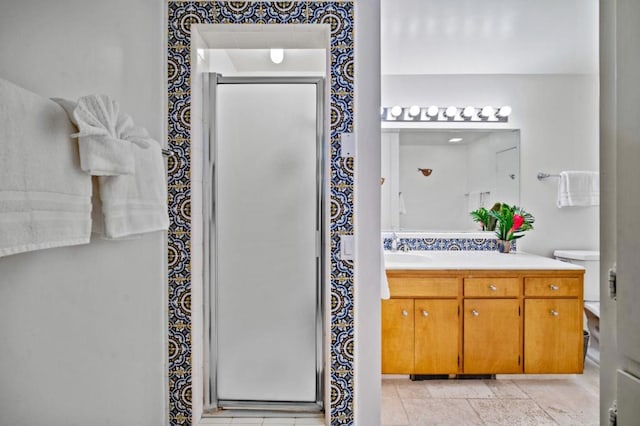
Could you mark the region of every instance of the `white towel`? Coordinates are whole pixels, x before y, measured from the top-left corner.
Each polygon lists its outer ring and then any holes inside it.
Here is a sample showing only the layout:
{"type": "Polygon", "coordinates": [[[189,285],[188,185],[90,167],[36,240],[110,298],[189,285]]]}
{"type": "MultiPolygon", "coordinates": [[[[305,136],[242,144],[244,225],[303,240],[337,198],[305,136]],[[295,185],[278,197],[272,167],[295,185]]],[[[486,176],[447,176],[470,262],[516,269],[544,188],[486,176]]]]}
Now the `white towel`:
{"type": "Polygon", "coordinates": [[[135,145],[145,148],[149,146],[148,140],[149,136],[145,129],[134,125],[133,121],[129,115],[121,113],[118,103],[105,95],[91,95],[80,98],[73,113],[78,126],[79,132],[71,136],[79,138],[80,161],[82,170],[95,176],[112,176],[134,174],[135,166],[133,149],[135,145]]]}
{"type": "Polygon", "coordinates": [[[474,211],[482,207],[484,207],[483,202],[483,195],[481,192],[473,191],[474,192],[469,192],[467,196],[467,208],[469,212],[474,211]]]}
{"type": "Polygon", "coordinates": [[[398,210],[399,214],[406,215],[407,213],[404,196],[403,196],[402,192],[399,193],[398,204],[398,210]]]}
{"type": "Polygon", "coordinates": [[[0,257],[33,250],[88,243],[91,229],[91,185],[90,176],[82,172],[79,165],[77,143],[68,136],[74,130],[63,109],[55,103],[4,80],[0,79],[0,203],[0,257]]]}
{"type": "Polygon", "coordinates": [[[564,171],[560,173],[560,178],[558,183],[557,200],[557,205],[559,208],[573,206],[595,206],[599,205],[599,172],[577,171],[564,171]]]}
{"type": "Polygon", "coordinates": [[[136,145],[132,146],[132,157],[134,162],[135,174],[118,176],[99,176],[98,181],[100,198],[104,220],[104,233],[107,238],[120,238],[155,231],[168,229],[169,222],[167,204],[166,173],[161,148],[158,142],[151,139],[146,139],[148,148],[144,149],[136,145]]]}
{"type": "Polygon", "coordinates": [[[383,240],[380,245],[381,249],[380,251],[381,253],[380,266],[381,264],[381,299],[385,299],[385,300],[390,298],[390,291],[388,281],[386,274],[385,260],[384,253],[384,236],[383,240]]]}

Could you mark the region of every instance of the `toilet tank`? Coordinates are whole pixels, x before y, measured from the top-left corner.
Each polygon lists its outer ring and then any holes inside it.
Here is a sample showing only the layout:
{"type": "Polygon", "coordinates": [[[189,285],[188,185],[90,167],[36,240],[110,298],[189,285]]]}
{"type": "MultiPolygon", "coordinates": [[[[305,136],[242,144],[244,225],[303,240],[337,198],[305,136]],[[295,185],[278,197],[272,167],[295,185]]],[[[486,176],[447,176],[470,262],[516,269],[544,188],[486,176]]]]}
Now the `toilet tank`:
{"type": "Polygon", "coordinates": [[[555,250],[554,255],[556,259],[578,265],[585,268],[584,285],[584,301],[600,301],[599,270],[599,251],[579,250],[555,250]]]}

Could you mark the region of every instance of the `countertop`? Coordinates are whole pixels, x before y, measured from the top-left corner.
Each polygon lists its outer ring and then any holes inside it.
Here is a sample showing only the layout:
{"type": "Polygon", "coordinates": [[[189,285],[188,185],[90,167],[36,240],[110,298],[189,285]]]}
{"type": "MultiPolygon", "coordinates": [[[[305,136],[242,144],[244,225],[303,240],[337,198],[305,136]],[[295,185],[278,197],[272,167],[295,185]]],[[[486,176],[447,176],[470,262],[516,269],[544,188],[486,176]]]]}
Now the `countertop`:
{"type": "Polygon", "coordinates": [[[385,251],[385,269],[390,270],[585,270],[581,266],[541,256],[520,252],[514,252],[506,254],[493,251],[423,251],[393,252],[385,251]]]}

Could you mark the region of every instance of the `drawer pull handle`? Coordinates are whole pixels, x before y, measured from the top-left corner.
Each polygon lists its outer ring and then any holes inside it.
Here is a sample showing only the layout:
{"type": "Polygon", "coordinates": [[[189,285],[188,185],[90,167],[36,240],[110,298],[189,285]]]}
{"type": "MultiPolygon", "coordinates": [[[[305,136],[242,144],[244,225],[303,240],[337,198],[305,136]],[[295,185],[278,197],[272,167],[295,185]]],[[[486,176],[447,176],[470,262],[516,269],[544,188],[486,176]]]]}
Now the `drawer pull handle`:
{"type": "Polygon", "coordinates": [[[479,312],[478,311],[474,309],[475,310],[471,310],[473,311],[471,312],[473,316],[477,316],[475,317],[479,316],[479,312]]]}
{"type": "Polygon", "coordinates": [[[402,310],[402,316],[406,316],[404,317],[408,316],[408,311],[406,310],[402,310]]]}
{"type": "Polygon", "coordinates": [[[558,286],[554,284],[550,284],[549,288],[554,291],[555,291],[559,290],[559,286],[558,286]]]}
{"type": "Polygon", "coordinates": [[[422,315],[425,317],[429,316],[429,314],[426,310],[422,310],[422,315]]]}
{"type": "Polygon", "coordinates": [[[497,291],[497,287],[495,285],[491,284],[490,283],[489,288],[492,291],[497,291]]]}
{"type": "Polygon", "coordinates": [[[550,314],[553,316],[557,316],[559,315],[559,311],[558,313],[557,311],[552,309],[551,311],[550,309],[550,314]]]}

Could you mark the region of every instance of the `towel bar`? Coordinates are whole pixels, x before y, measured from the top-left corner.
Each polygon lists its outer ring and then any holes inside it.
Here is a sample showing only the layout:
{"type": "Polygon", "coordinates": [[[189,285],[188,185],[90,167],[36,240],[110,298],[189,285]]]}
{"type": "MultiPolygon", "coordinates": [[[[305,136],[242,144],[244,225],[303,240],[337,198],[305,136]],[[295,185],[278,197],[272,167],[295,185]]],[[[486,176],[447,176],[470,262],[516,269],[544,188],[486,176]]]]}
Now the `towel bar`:
{"type": "Polygon", "coordinates": [[[560,174],[552,174],[540,172],[538,172],[537,177],[538,180],[542,180],[551,177],[560,177],[560,174]]]}

